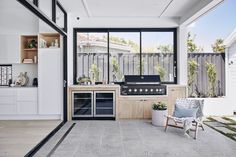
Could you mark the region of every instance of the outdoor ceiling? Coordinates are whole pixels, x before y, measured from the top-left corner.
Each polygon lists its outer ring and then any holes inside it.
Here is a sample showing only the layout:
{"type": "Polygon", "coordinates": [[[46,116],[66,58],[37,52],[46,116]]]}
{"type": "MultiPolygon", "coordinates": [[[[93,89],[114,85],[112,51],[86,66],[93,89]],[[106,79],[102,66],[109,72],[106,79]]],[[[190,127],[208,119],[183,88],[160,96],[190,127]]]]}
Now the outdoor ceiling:
{"type": "Polygon", "coordinates": [[[205,1],[213,1],[211,0],[68,0],[59,0],[68,12],[72,13],[80,17],[155,17],[159,18],[162,17],[179,18],[183,16],[191,10],[195,6],[199,3],[205,1]]]}

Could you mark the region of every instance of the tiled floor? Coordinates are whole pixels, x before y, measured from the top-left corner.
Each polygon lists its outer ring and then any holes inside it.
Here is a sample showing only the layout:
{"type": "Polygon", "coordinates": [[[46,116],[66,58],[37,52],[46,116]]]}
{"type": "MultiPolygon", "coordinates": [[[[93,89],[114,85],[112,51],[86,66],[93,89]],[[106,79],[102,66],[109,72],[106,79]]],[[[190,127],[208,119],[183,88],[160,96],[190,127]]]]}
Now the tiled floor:
{"type": "MultiPolygon", "coordinates": [[[[193,157],[225,157],[234,156],[236,153],[236,142],[205,126],[206,131],[199,131],[199,135],[197,140],[185,137],[181,129],[171,128],[171,126],[165,134],[163,127],[155,127],[151,125],[149,121],[133,120],[123,120],[121,121],[75,121],[76,124],[71,131],[62,142],[55,150],[52,154],[53,157],[126,157],[186,157],[184,156],[193,157]]],[[[46,148],[42,148],[36,156],[41,156],[43,152],[49,151],[50,145],[62,135],[63,128],[50,140],[46,148]]],[[[71,123],[67,123],[67,127],[71,125],[71,123]]]]}
{"type": "Polygon", "coordinates": [[[35,146],[57,126],[59,125],[60,121],[54,121],[50,120],[50,121],[45,120],[41,121],[12,121],[8,120],[10,121],[0,121],[0,157],[22,157],[35,146]]]}

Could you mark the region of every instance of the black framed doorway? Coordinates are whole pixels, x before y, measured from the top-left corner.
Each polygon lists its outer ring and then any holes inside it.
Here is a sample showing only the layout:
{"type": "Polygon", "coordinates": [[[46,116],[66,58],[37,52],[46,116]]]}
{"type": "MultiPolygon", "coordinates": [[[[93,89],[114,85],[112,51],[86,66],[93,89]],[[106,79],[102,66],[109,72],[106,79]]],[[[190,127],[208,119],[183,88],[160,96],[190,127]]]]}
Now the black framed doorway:
{"type": "Polygon", "coordinates": [[[63,38],[63,78],[64,82],[63,89],[63,115],[62,122],[53,130],[39,143],[25,155],[25,157],[29,157],[34,155],[52,136],[67,122],[67,80],[67,33],[54,22],[53,21],[53,20],[48,18],[38,7],[38,2],[37,0],[32,2],[28,0],[16,0],[21,4],[27,9],[33,13],[37,17],[43,21],[60,34],[63,38]],[[37,5],[36,3],[37,1],[37,5]]]}

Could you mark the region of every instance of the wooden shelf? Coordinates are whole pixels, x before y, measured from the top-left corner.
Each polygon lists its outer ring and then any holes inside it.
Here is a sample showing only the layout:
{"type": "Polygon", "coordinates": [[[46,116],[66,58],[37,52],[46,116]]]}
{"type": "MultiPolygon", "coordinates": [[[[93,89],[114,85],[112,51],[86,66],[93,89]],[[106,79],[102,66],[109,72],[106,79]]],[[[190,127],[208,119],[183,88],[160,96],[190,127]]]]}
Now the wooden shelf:
{"type": "MultiPolygon", "coordinates": [[[[21,63],[24,63],[24,60],[25,59],[32,59],[33,63],[37,63],[38,53],[38,36],[36,35],[22,35],[21,38],[21,53],[20,57],[21,59],[21,63]],[[33,44],[34,48],[29,48],[30,41],[31,43],[33,40],[37,42],[36,43],[34,46],[33,44]]],[[[33,64],[31,63],[26,63],[24,64],[33,64]]]]}
{"type": "Polygon", "coordinates": [[[37,51],[38,49],[37,48],[27,49],[27,48],[22,50],[27,51],[37,51]]]}
{"type": "Polygon", "coordinates": [[[43,33],[39,34],[39,48],[60,48],[60,34],[58,33],[43,33]]]}

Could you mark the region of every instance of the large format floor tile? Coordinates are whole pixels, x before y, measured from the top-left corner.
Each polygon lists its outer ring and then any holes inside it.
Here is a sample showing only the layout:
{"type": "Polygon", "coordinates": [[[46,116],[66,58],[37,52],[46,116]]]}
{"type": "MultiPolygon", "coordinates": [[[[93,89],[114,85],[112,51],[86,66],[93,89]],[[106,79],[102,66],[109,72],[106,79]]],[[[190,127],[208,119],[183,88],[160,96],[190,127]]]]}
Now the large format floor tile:
{"type": "MultiPolygon", "coordinates": [[[[215,131],[205,126],[205,131],[200,130],[198,135],[199,135],[197,140],[184,136],[183,130],[169,127],[166,133],[163,127],[153,127],[149,121],[135,120],[122,120],[120,121],[74,121],[75,125],[69,133],[60,144],[56,146],[53,152],[51,152],[53,157],[65,157],[63,156],[72,157],[155,157],[159,156],[164,157],[184,157],[182,156],[195,157],[203,156],[206,157],[226,157],[236,155],[236,142],[227,138],[215,131]]],[[[52,140],[56,140],[56,136],[51,139],[52,140]]]]}

